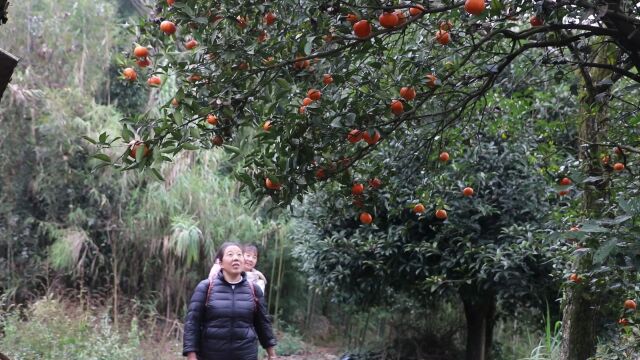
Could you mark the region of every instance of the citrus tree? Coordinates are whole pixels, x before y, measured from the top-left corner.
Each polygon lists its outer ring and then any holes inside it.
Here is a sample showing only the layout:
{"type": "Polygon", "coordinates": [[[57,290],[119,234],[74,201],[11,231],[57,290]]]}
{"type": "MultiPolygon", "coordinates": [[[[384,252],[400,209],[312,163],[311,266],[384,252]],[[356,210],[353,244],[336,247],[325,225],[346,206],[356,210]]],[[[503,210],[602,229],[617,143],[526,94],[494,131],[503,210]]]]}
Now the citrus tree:
{"type": "MultiPolygon", "coordinates": [[[[540,69],[551,69],[561,83],[576,69],[583,79],[579,108],[583,119],[579,140],[595,150],[579,157],[586,164],[600,164],[598,146],[610,146],[602,127],[593,125],[608,117],[607,106],[614,84],[638,84],[639,56],[638,9],[631,1],[579,2],[475,0],[425,3],[398,1],[314,1],[294,2],[171,0],[156,3],[154,16],[138,23],[138,41],[118,60],[123,68],[121,80],[133,87],[161,87],[170,79],[178,84],[172,100],[147,113],[123,119],[120,135],[106,134],[91,140],[101,148],[113,147],[94,156],[105,163],[124,169],[149,169],[160,178],[157,165],[181,151],[220,146],[242,157],[245,167],[236,175],[257,198],[269,196],[283,206],[317,188],[318,184],[327,180],[349,186],[352,180],[348,173],[396,134],[409,134],[419,127],[421,136],[411,143],[424,158],[439,153],[440,140],[452,130],[473,126],[477,114],[485,108],[488,91],[515,75],[514,61],[527,70],[519,81],[532,81],[540,69]]],[[[591,329],[590,317],[578,315],[589,308],[585,295],[569,297],[564,332],[567,351],[565,358],[581,358],[594,352],[595,332],[581,336],[579,329],[591,329]]],[[[595,200],[605,195],[604,188],[586,190],[584,197],[591,216],[599,217],[602,213],[595,200]]],[[[597,177],[601,166],[585,166],[584,173],[597,177]]],[[[397,153],[389,143],[390,160],[397,153]]]]}
{"type": "Polygon", "coordinates": [[[350,189],[335,186],[311,198],[307,205],[310,224],[300,235],[298,254],[304,259],[303,268],[315,286],[326,289],[339,300],[369,305],[395,301],[398,292],[423,300],[430,298],[435,300],[446,294],[456,294],[463,303],[467,320],[467,359],[482,359],[490,356],[497,301],[501,301],[503,310],[513,311],[515,307],[508,305],[538,306],[554,296],[551,278],[552,264],[542,232],[543,221],[556,197],[554,191],[537,170],[536,158],[527,156],[529,146],[485,139],[460,149],[451,159],[444,152],[437,161],[419,163],[412,160],[407,149],[405,158],[391,165],[398,178],[392,177],[383,185],[374,177],[363,191],[363,181],[356,182],[350,189]],[[362,221],[366,222],[375,215],[375,226],[361,226],[362,221]],[[432,175],[404,177],[404,171],[416,174],[427,173],[432,175]],[[353,202],[355,206],[345,208],[343,203],[353,202]]]}

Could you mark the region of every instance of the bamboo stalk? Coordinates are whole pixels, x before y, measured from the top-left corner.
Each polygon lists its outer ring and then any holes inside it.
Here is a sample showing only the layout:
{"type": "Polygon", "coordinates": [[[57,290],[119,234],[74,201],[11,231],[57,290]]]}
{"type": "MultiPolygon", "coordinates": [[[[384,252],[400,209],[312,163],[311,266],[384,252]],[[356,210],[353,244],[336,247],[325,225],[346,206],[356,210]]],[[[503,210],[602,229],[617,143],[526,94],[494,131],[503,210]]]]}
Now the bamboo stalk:
{"type": "MultiPolygon", "coordinates": [[[[284,245],[283,247],[281,243],[280,249],[280,254],[278,274],[278,283],[276,293],[275,309],[274,316],[274,327],[278,330],[278,316],[279,302],[282,286],[283,265],[284,251],[284,245]]],[[[280,238],[280,242],[282,243],[282,234],[280,231],[278,237],[280,238]]]]}

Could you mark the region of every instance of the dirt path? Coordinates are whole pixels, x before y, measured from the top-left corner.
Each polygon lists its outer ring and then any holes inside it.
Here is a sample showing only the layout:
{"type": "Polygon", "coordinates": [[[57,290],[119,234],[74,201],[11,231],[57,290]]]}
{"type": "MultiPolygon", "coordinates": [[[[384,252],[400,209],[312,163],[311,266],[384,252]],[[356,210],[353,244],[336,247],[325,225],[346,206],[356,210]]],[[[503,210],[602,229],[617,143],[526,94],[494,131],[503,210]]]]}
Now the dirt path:
{"type": "Polygon", "coordinates": [[[340,355],[336,355],[338,351],[334,348],[318,347],[314,347],[308,351],[303,354],[292,355],[288,356],[279,356],[278,359],[289,360],[338,360],[340,355]]]}

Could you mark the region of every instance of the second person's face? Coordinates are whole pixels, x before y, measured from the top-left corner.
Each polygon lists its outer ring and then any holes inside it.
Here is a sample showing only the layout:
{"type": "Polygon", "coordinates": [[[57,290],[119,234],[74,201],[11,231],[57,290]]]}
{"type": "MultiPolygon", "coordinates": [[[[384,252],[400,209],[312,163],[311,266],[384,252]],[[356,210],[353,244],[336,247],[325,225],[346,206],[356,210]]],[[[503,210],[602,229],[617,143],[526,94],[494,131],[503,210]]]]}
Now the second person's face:
{"type": "Polygon", "coordinates": [[[258,258],[257,254],[255,252],[251,251],[245,251],[244,255],[244,259],[245,271],[249,271],[253,270],[256,265],[258,258]]]}
{"type": "Polygon", "coordinates": [[[224,250],[223,257],[221,263],[221,268],[226,272],[230,274],[239,274],[244,270],[243,266],[244,260],[242,250],[238,247],[233,245],[228,247],[224,250]]]}

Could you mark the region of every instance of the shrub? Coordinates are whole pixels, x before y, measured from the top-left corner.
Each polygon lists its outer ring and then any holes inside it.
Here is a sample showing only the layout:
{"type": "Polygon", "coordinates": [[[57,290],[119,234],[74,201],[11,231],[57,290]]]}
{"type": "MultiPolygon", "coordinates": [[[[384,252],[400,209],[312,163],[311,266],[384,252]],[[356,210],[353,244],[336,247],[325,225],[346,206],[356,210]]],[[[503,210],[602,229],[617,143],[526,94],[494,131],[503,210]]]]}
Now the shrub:
{"type": "Polygon", "coordinates": [[[0,315],[0,325],[3,330],[3,335],[0,339],[0,347],[6,355],[15,360],[28,359],[56,360],[61,359],[81,359],[128,360],[137,357],[141,334],[135,317],[130,323],[127,337],[122,337],[112,326],[108,314],[104,311],[95,315],[65,305],[59,301],[51,298],[45,298],[36,302],[29,309],[19,309],[0,315]]]}

